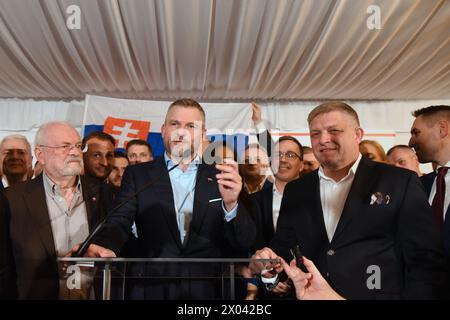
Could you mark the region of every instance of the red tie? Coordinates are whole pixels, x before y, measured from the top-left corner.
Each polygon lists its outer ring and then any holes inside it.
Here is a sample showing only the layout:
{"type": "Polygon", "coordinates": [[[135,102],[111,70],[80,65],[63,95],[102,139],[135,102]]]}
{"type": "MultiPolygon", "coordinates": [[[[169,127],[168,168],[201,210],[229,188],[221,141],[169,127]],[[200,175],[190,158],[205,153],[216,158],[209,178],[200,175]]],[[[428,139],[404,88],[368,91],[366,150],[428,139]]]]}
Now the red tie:
{"type": "Polygon", "coordinates": [[[450,167],[442,167],[438,169],[436,181],[436,193],[433,199],[432,203],[432,207],[434,215],[439,227],[443,226],[444,203],[446,190],[445,181],[445,176],[449,168],[450,167]]]}

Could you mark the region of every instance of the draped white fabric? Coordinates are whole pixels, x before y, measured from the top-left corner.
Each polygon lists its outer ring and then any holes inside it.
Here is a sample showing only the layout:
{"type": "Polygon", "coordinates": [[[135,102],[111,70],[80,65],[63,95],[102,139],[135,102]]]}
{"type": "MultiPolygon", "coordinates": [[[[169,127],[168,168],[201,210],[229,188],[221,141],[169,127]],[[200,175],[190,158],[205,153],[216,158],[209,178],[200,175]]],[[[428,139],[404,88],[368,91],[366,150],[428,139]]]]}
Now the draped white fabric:
{"type": "Polygon", "coordinates": [[[169,100],[178,97],[227,100],[240,99],[286,100],[347,99],[450,99],[450,1],[446,0],[355,0],[339,1],[317,0],[133,0],[42,0],[0,0],[0,98],[82,99],[86,93],[111,96],[169,100]],[[81,29],[69,30],[66,25],[68,7],[75,4],[81,8],[81,29]],[[374,4],[379,5],[381,16],[381,30],[367,28],[367,7],[374,4]]]}

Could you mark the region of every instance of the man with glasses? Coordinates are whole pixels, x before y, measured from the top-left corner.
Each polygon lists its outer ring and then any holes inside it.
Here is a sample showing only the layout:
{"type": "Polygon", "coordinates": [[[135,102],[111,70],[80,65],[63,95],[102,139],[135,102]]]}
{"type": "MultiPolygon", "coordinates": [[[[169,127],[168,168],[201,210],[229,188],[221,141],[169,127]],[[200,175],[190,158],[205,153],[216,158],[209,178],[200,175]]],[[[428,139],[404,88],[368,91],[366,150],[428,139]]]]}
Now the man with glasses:
{"type": "Polygon", "coordinates": [[[9,208],[6,214],[9,221],[9,231],[14,260],[15,272],[17,276],[16,282],[19,299],[48,299],[69,298],[66,282],[58,273],[57,257],[64,256],[74,245],[83,241],[93,229],[99,220],[105,216],[107,206],[112,200],[111,195],[104,192],[103,184],[92,178],[80,176],[83,167],[81,138],[77,131],[69,124],[65,122],[50,122],[41,126],[35,137],[35,154],[38,160],[43,166],[43,173],[35,179],[10,187],[5,192],[9,208]]]}
{"type": "MultiPolygon", "coordinates": [[[[275,144],[273,148],[271,167],[275,178],[273,183],[267,183],[261,191],[252,194],[252,199],[254,200],[253,211],[257,225],[257,237],[252,251],[268,246],[275,232],[277,225],[283,193],[286,185],[291,181],[298,179],[303,168],[303,150],[302,146],[298,140],[290,136],[282,136],[275,144]]],[[[281,295],[288,293],[290,290],[290,284],[285,281],[281,281],[272,292],[281,295]]],[[[255,296],[256,290],[249,285],[248,288],[248,296],[251,291],[255,296]]]]}
{"type": "Polygon", "coordinates": [[[298,140],[290,136],[282,136],[275,144],[272,156],[271,167],[275,178],[273,183],[267,183],[262,190],[252,195],[256,202],[256,211],[258,211],[259,224],[257,240],[255,244],[255,249],[259,249],[268,245],[276,229],[280,208],[284,190],[288,182],[298,179],[303,167],[303,152],[302,146],[298,140]]]}

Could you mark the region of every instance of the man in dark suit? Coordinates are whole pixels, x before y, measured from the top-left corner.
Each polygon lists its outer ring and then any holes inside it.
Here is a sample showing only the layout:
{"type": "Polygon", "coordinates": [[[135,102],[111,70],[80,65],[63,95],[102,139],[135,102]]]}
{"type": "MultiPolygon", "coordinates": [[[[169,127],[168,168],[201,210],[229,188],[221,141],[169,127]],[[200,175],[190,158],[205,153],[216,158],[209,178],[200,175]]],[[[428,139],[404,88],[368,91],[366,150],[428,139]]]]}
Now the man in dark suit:
{"type": "MultiPolygon", "coordinates": [[[[280,256],[287,260],[291,260],[290,248],[299,245],[303,254],[314,262],[322,275],[339,295],[348,299],[426,298],[438,298],[440,293],[440,286],[445,279],[445,262],[439,237],[431,216],[431,211],[417,175],[410,171],[370,161],[359,154],[359,144],[363,135],[356,112],[347,104],[340,102],[327,102],[315,108],[308,116],[313,152],[322,166],[317,170],[288,184],[285,189],[276,233],[270,247],[257,252],[253,258],[276,258],[280,256]]],[[[271,270],[259,263],[252,263],[250,267],[254,273],[263,273],[263,282],[276,282],[277,276],[270,276],[283,270],[279,263],[271,270]]],[[[312,280],[305,277],[305,283],[312,280]]]]}
{"type": "MultiPolygon", "coordinates": [[[[126,169],[121,188],[115,203],[121,203],[147,183],[156,179],[155,183],[131,199],[117,211],[110,214],[106,226],[87,251],[87,256],[100,257],[116,256],[129,236],[131,227],[135,220],[141,257],[158,258],[210,258],[233,257],[231,252],[248,250],[254,241],[256,230],[253,222],[243,206],[238,203],[238,196],[242,186],[236,162],[227,159],[224,164],[213,166],[203,163],[197,153],[205,131],[205,116],[202,107],[195,100],[183,99],[174,102],[170,105],[162,129],[162,134],[166,153],[153,161],[130,166],[126,169]],[[167,171],[178,165],[174,170],[167,171]]],[[[147,266],[144,272],[154,278],[143,281],[142,295],[133,297],[144,299],[213,299],[218,297],[214,280],[186,280],[186,278],[211,277],[220,275],[217,268],[210,264],[173,263],[161,265],[154,264],[147,266]]]]}
{"type": "Polygon", "coordinates": [[[112,194],[97,181],[92,178],[80,176],[82,168],[82,148],[81,139],[77,131],[70,124],[63,122],[52,122],[42,125],[36,135],[36,145],[35,154],[44,167],[42,174],[33,180],[17,184],[7,189],[5,193],[8,200],[8,208],[7,217],[16,276],[16,281],[19,299],[45,299],[72,298],[67,293],[56,259],[60,256],[64,256],[76,244],[84,240],[100,219],[105,216],[107,207],[112,200],[112,194]]]}
{"type": "Polygon", "coordinates": [[[4,195],[0,192],[0,300],[7,299],[12,299],[16,298],[16,292],[14,284],[14,278],[12,258],[10,244],[8,222],[7,217],[7,213],[8,208],[7,201],[4,195]]]}
{"type": "Polygon", "coordinates": [[[447,257],[450,257],[450,220],[448,216],[450,200],[450,174],[447,174],[448,167],[450,167],[450,106],[443,105],[431,106],[414,111],[412,115],[416,118],[411,129],[411,137],[409,142],[409,146],[415,149],[419,162],[424,163],[433,162],[437,164],[437,170],[421,177],[421,180],[425,188],[429,202],[432,205],[434,217],[442,236],[447,257]]]}
{"type": "MultiPolygon", "coordinates": [[[[303,167],[302,157],[303,155],[302,146],[298,140],[290,136],[283,136],[274,144],[271,162],[272,170],[275,178],[273,183],[267,181],[261,190],[251,195],[252,207],[251,211],[257,226],[257,236],[254,244],[252,247],[252,252],[262,248],[268,246],[276,230],[283,193],[288,182],[298,179],[303,167]]],[[[277,287],[273,290],[273,294],[284,295],[290,291],[290,282],[280,282],[277,287]]],[[[248,284],[248,291],[257,291],[248,284]]]]}
{"type": "Polygon", "coordinates": [[[259,220],[256,220],[258,228],[257,239],[254,246],[255,249],[260,249],[268,245],[273,237],[277,224],[281,202],[284,190],[288,182],[298,179],[303,166],[302,163],[302,146],[296,139],[290,136],[283,136],[274,144],[271,165],[274,176],[274,183],[267,182],[262,189],[262,190],[251,195],[251,197],[254,201],[254,211],[259,220]]]}

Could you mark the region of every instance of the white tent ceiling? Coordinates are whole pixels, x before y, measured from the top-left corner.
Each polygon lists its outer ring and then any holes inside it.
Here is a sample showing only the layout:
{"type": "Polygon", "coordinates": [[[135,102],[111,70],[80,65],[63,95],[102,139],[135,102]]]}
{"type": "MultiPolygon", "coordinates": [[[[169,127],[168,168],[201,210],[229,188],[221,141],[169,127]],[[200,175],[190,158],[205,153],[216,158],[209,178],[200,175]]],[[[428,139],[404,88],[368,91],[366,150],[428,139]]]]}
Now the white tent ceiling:
{"type": "Polygon", "coordinates": [[[200,99],[253,99],[276,100],[339,99],[450,99],[450,1],[428,0],[419,1],[407,0],[355,0],[339,1],[317,0],[294,1],[284,0],[154,0],[47,0],[0,0],[0,98],[81,99],[86,93],[114,96],[154,99],[169,99],[182,96],[200,99]],[[71,31],[66,27],[67,7],[74,4],[81,8],[81,29],[71,31]],[[371,16],[367,11],[368,5],[378,5],[381,10],[381,30],[367,28],[367,19],[371,16]]]}

